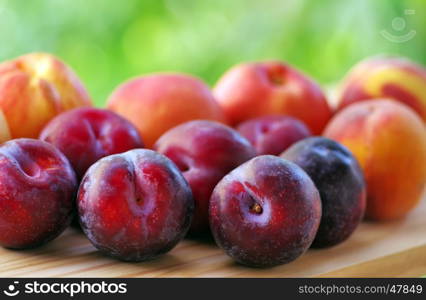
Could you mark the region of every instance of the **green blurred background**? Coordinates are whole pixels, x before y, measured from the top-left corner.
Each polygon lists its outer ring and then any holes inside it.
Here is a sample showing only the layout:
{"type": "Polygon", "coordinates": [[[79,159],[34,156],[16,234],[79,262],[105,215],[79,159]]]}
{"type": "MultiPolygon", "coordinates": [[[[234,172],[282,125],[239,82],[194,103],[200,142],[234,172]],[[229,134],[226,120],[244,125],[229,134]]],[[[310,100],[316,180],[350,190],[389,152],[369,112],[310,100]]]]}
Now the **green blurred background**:
{"type": "Polygon", "coordinates": [[[172,70],[192,73],[213,84],[226,69],[241,61],[276,58],[287,61],[300,68],[323,84],[338,82],[354,63],[367,56],[382,53],[401,54],[426,65],[426,0],[352,0],[348,1],[334,0],[297,0],[292,1],[274,0],[217,0],[211,1],[191,0],[114,0],[0,0],[0,60],[5,60],[31,51],[46,51],[58,55],[73,67],[85,83],[97,105],[102,105],[115,86],[130,77],[150,72],[172,70]],[[382,29],[400,37],[414,29],[417,35],[403,43],[395,43],[382,36],[382,29]],[[405,15],[406,9],[412,9],[415,14],[405,15]]]}

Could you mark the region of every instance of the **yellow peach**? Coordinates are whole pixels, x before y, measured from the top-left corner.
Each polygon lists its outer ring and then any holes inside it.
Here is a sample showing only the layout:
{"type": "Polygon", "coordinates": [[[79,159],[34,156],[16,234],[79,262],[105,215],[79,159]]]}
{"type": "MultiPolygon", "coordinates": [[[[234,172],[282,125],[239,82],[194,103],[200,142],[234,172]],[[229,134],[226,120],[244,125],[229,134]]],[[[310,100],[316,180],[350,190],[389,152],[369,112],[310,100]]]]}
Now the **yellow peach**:
{"type": "Polygon", "coordinates": [[[0,106],[8,123],[12,138],[27,137],[34,138],[38,137],[40,131],[48,121],[58,114],[64,111],[81,106],[88,106],[92,104],[88,94],[79,79],[71,69],[56,57],[52,55],[44,53],[31,53],[0,64],[0,106]]]}
{"type": "Polygon", "coordinates": [[[6,119],[1,109],[0,111],[0,143],[2,143],[6,141],[11,139],[9,127],[7,123],[6,119]]]}

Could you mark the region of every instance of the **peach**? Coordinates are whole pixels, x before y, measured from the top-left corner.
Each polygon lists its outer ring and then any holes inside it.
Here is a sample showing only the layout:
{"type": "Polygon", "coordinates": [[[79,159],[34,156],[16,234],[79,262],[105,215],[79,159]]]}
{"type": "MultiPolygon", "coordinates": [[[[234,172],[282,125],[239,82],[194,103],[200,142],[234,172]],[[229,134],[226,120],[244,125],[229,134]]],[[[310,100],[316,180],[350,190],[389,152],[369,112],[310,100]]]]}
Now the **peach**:
{"type": "Polygon", "coordinates": [[[151,75],[143,76],[132,79],[122,84],[113,92],[108,101],[107,107],[111,110],[126,118],[134,124],[138,129],[147,147],[151,148],[157,139],[165,132],[169,129],[190,120],[199,119],[213,120],[223,122],[224,120],[223,114],[207,85],[197,78],[188,75],[175,73],[161,73],[151,75]]]}
{"type": "Polygon", "coordinates": [[[0,143],[2,143],[10,139],[11,139],[9,127],[7,123],[6,119],[1,109],[0,112],[0,143]]]}
{"type": "Polygon", "coordinates": [[[372,100],[352,104],[337,114],[326,127],[324,135],[341,143],[350,149],[359,162],[364,172],[367,185],[367,205],[366,214],[370,219],[379,220],[386,220],[398,218],[403,216],[416,206],[420,199],[426,183],[426,132],[424,124],[418,115],[407,106],[392,100],[372,100]]]}
{"type": "Polygon", "coordinates": [[[0,106],[7,120],[12,138],[27,137],[36,138],[46,123],[55,116],[64,111],[81,106],[88,106],[92,104],[88,94],[79,79],[69,67],[57,58],[52,55],[44,53],[32,53],[4,62],[0,64],[0,106]]]}
{"type": "Polygon", "coordinates": [[[399,57],[375,57],[363,61],[356,65],[349,73],[343,83],[338,108],[341,109],[352,103],[364,100],[376,98],[387,98],[399,101],[409,106],[417,112],[425,122],[426,120],[426,69],[422,66],[415,63],[407,59],[399,57]]]}
{"type": "Polygon", "coordinates": [[[235,66],[225,73],[219,80],[214,89],[214,94],[224,111],[225,115],[231,124],[235,125],[249,119],[270,114],[281,114],[293,116],[301,120],[309,127],[313,134],[320,134],[330,118],[332,113],[324,95],[319,86],[312,80],[294,68],[287,64],[276,61],[270,61],[266,62],[261,62],[245,63],[235,66]]]}

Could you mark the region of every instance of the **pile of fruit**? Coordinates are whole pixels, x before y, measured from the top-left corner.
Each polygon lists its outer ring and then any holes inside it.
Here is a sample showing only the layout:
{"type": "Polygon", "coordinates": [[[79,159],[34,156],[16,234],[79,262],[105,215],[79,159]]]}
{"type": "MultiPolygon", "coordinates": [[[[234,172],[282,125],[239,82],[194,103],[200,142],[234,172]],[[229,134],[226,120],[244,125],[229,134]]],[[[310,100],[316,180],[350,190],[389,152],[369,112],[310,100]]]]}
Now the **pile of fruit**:
{"type": "Polygon", "coordinates": [[[133,78],[116,88],[109,98],[105,109],[91,107],[91,100],[82,83],[68,66],[52,55],[36,53],[0,63],[0,184],[0,246],[13,249],[31,248],[47,243],[61,234],[74,220],[94,246],[104,253],[124,261],[144,261],[169,251],[186,236],[199,236],[212,234],[218,246],[239,263],[255,267],[267,267],[289,262],[299,257],[310,247],[330,247],[345,241],[355,230],[364,217],[377,221],[384,221],[403,217],[419,203],[426,184],[426,68],[404,58],[376,57],[362,62],[353,68],[342,84],[336,107],[332,107],[318,84],[292,66],[277,61],[246,63],[233,67],[221,77],[212,91],[199,78],[177,73],[160,73],[133,78]]]}

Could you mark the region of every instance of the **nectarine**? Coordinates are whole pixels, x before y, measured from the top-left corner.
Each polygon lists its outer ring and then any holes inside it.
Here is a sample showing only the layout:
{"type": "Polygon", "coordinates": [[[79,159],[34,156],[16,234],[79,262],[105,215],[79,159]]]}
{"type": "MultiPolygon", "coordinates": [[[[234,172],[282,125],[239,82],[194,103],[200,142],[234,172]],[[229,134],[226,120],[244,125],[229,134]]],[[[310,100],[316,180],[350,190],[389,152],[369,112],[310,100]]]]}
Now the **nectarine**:
{"type": "Polygon", "coordinates": [[[225,73],[219,80],[214,89],[214,94],[217,99],[230,123],[234,125],[249,119],[270,114],[283,114],[295,117],[303,121],[310,129],[315,134],[320,134],[330,118],[332,113],[324,95],[319,86],[311,79],[294,68],[287,64],[276,61],[270,61],[268,62],[246,63],[235,66],[225,73]]]}

